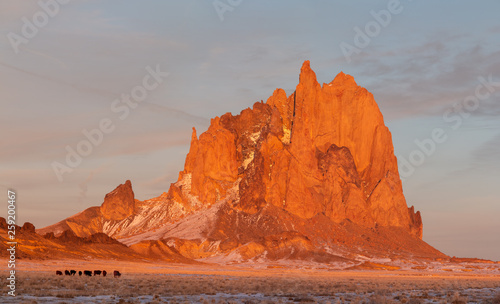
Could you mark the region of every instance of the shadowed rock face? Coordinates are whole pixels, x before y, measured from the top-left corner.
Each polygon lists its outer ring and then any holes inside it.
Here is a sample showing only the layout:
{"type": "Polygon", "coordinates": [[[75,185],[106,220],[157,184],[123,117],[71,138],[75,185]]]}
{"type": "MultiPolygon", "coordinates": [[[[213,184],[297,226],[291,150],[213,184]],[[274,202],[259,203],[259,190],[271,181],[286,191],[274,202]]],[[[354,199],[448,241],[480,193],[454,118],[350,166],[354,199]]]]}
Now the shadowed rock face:
{"type": "Polygon", "coordinates": [[[444,255],[422,241],[422,221],[420,213],[407,206],[403,193],[391,136],[372,94],[357,85],[352,76],[339,73],[332,82],[320,85],[307,60],[302,66],[296,91],[288,96],[282,89],[277,89],[266,102],[258,102],[234,117],[230,112],[212,119],[209,129],[198,136],[194,127],[189,152],[177,182],[170,185],[169,190],[158,197],[144,201],[135,200],[130,180],[105,196],[102,206],[90,208],[56,224],[39,230],[43,234],[50,232],[60,235],[66,230],[72,230],[79,238],[102,232],[129,245],[137,244],[138,252],[151,252],[160,257],[175,253],[187,258],[206,258],[229,253],[246,259],[259,256],[281,258],[304,258],[308,256],[324,261],[342,259],[329,253],[337,250],[342,257],[353,257],[357,254],[390,255],[400,253],[413,256],[440,257],[444,255]]]}
{"type": "Polygon", "coordinates": [[[21,230],[29,232],[35,233],[35,227],[32,223],[28,222],[25,222],[21,228],[21,230]]]}

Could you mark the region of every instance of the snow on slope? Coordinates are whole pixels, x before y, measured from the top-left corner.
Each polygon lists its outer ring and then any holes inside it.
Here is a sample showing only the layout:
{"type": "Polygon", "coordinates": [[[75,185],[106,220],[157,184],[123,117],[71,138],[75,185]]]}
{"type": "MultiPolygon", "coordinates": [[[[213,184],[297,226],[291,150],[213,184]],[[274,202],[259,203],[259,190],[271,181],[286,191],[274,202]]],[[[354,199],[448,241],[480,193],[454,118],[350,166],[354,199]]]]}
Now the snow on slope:
{"type": "Polygon", "coordinates": [[[167,219],[174,220],[184,215],[184,208],[179,202],[171,202],[161,195],[160,197],[145,201],[138,207],[138,212],[132,216],[126,218],[120,221],[105,221],[103,224],[103,232],[115,238],[136,234],[146,230],[156,229],[162,226],[167,219]]]}
{"type": "Polygon", "coordinates": [[[170,223],[164,223],[159,229],[142,229],[143,233],[137,234],[128,233],[127,237],[118,238],[121,242],[127,245],[131,245],[144,240],[157,240],[172,237],[191,240],[198,239],[204,239],[206,234],[208,233],[207,229],[212,229],[217,218],[216,215],[219,210],[227,203],[238,201],[239,180],[237,180],[231,189],[228,191],[228,195],[211,206],[205,206],[197,210],[197,212],[186,216],[178,221],[175,220],[181,218],[178,215],[175,219],[170,215],[170,223]]]}

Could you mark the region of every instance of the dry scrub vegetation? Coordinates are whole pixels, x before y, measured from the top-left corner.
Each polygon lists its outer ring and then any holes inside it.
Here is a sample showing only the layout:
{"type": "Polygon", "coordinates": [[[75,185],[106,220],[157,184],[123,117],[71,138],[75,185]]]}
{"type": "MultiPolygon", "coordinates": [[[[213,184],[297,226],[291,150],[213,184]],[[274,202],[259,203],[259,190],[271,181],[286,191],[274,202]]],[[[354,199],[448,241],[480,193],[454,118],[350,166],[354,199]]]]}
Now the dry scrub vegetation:
{"type": "MultiPolygon", "coordinates": [[[[202,274],[125,274],[119,279],[108,277],[83,277],[57,276],[53,273],[35,271],[30,273],[24,272],[19,274],[16,301],[12,303],[182,303],[340,303],[407,303],[411,304],[424,303],[489,303],[500,304],[500,278],[496,277],[410,276],[401,274],[393,275],[355,273],[309,276],[305,275],[301,276],[287,277],[286,272],[268,277],[262,276],[233,276],[217,274],[212,275],[202,274]]],[[[15,300],[6,296],[6,287],[2,286],[1,303],[10,303],[15,300]]]]}

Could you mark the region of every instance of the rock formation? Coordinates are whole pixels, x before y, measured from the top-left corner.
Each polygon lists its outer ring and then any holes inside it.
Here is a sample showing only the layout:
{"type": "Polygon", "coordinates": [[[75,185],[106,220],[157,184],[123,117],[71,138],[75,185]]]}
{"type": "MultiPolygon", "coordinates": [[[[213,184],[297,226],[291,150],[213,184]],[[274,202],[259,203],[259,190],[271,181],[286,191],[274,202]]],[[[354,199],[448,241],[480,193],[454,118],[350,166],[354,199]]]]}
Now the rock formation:
{"type": "Polygon", "coordinates": [[[39,234],[53,233],[57,236],[68,230],[72,230],[77,237],[86,237],[96,233],[105,233],[111,236],[115,236],[121,233],[128,235],[134,232],[126,229],[129,228],[142,231],[154,227],[163,221],[162,217],[169,216],[168,210],[172,209],[172,206],[168,206],[167,210],[159,210],[163,208],[157,208],[157,204],[163,204],[166,194],[161,195],[160,197],[142,202],[135,199],[130,180],[128,180],[123,184],[121,184],[105,196],[104,200],[100,207],[91,207],[73,216],[53,225],[37,230],[39,234]],[[129,226],[130,222],[134,222],[134,227],[129,226]]]}
{"type": "Polygon", "coordinates": [[[100,210],[102,214],[105,219],[114,220],[121,220],[128,217],[134,213],[135,209],[135,205],[134,192],[133,192],[130,180],[128,180],[123,184],[119,185],[115,190],[109,193],[105,196],[103,204],[101,206],[100,210]]]}
{"type": "Polygon", "coordinates": [[[372,94],[357,85],[352,77],[341,73],[331,82],[320,86],[307,60],[301,70],[299,83],[295,92],[288,97],[283,90],[277,89],[266,103],[256,103],[253,108],[242,111],[240,115],[233,116],[229,113],[212,119],[209,129],[198,138],[194,129],[190,150],[180,177],[189,176],[191,180],[191,194],[205,204],[211,205],[226,196],[228,190],[239,181],[239,202],[234,206],[248,213],[255,213],[267,204],[272,204],[302,218],[309,219],[321,213],[338,223],[348,219],[357,224],[368,227],[378,225],[403,227],[416,237],[422,238],[422,224],[419,213],[407,208],[394,154],[391,136],[372,94]]]}
{"type": "Polygon", "coordinates": [[[137,252],[103,233],[96,233],[84,238],[76,236],[74,232],[69,229],[65,231],[57,237],[53,233],[49,233],[42,236],[35,232],[35,226],[27,221],[23,226],[11,225],[7,225],[5,218],[0,217],[0,258],[9,258],[10,252],[6,250],[12,247],[8,232],[15,230],[16,253],[16,259],[22,260],[27,259],[43,260],[48,259],[87,259],[91,258],[102,259],[129,260],[158,260],[154,257],[141,255],[137,252]]]}
{"type": "Polygon", "coordinates": [[[319,84],[307,60],[302,66],[296,91],[288,96],[279,88],[265,102],[258,102],[234,116],[230,113],[212,119],[209,129],[198,136],[194,127],[189,152],[177,182],[170,185],[169,191],[156,198],[144,202],[136,201],[129,181],[109,193],[100,207],[94,207],[52,226],[41,229],[39,233],[54,232],[59,235],[68,228],[81,237],[103,232],[130,245],[140,243],[147,244],[136,248],[165,248],[155,252],[162,255],[166,246],[188,258],[205,258],[232,253],[245,258],[261,256],[281,258],[304,258],[308,256],[318,261],[331,261],[354,256],[368,249],[362,254],[382,256],[397,252],[428,257],[444,255],[422,241],[422,222],[420,213],[407,206],[399,175],[390,132],[384,123],[383,117],[371,93],[356,84],[352,76],[339,73],[331,83],[319,84]]]}

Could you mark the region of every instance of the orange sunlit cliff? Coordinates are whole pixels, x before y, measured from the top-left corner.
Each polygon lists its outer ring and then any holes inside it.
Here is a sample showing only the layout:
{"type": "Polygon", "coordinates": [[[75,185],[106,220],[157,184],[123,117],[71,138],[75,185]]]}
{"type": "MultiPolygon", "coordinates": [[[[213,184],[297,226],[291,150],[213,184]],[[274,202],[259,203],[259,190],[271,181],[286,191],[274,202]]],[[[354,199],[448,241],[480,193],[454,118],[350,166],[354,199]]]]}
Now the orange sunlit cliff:
{"type": "Polygon", "coordinates": [[[78,237],[87,237],[96,233],[105,233],[142,254],[160,247],[186,258],[225,261],[244,261],[252,259],[297,259],[321,262],[354,260],[358,257],[421,258],[442,258],[446,256],[422,241],[422,222],[420,213],[408,208],[403,192],[390,132],[384,123],[383,117],[371,93],[356,84],[352,76],[339,73],[332,82],[320,85],[308,61],[303,64],[295,92],[287,96],[284,90],[278,88],[265,103],[259,102],[235,116],[230,113],[212,119],[209,129],[199,135],[193,130],[190,149],[178,180],[164,193],[158,197],[144,201],[135,200],[130,180],[109,193],[100,207],[93,207],[51,226],[36,231],[40,234],[53,233],[57,236],[70,229],[78,237]]]}

